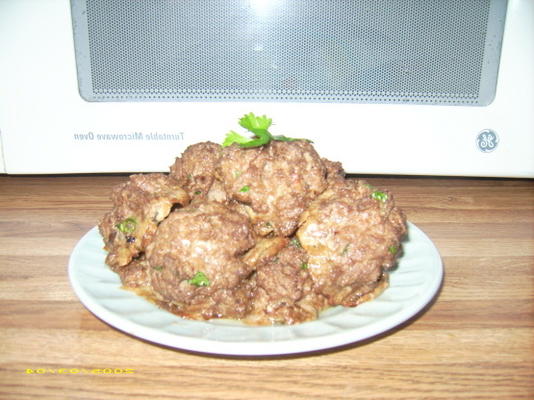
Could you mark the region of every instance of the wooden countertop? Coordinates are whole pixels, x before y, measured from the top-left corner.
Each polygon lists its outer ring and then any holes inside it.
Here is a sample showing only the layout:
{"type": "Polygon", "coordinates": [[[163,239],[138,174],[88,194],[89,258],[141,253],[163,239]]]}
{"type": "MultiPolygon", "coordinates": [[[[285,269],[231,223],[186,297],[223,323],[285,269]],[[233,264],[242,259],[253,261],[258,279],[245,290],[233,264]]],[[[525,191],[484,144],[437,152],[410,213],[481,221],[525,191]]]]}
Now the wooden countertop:
{"type": "Polygon", "coordinates": [[[534,399],[534,180],[377,177],[367,179],[374,185],[391,189],[410,220],[422,229],[434,241],[442,256],[445,272],[442,290],[430,308],[403,326],[373,339],[329,351],[295,356],[234,358],[196,354],[156,345],[123,333],[99,320],[80,303],[70,286],[67,274],[68,258],[74,246],[110,206],[109,194],[111,186],[126,180],[125,176],[0,176],[0,399],[293,399],[520,399],[534,399]]]}

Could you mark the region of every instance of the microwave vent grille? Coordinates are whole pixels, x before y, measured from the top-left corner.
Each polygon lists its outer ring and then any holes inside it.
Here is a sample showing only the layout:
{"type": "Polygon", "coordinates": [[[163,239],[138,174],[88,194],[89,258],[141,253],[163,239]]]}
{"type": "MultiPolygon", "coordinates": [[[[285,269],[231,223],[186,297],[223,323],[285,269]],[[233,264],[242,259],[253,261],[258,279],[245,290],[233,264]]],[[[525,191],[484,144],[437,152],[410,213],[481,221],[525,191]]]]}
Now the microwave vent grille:
{"type": "Polygon", "coordinates": [[[495,93],[506,5],[505,0],[363,0],[343,1],[321,0],[291,1],[284,0],[182,1],[156,0],[71,0],[80,93],[88,101],[263,101],[398,103],[464,105],[488,105],[495,93]]]}

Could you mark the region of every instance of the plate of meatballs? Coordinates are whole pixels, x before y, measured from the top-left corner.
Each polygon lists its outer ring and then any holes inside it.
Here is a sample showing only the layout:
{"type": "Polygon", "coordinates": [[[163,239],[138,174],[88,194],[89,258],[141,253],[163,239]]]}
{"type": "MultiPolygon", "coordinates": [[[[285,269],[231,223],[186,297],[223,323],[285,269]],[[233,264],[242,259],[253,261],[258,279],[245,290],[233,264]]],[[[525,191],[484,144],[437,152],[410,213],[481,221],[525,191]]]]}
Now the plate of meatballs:
{"type": "Polygon", "coordinates": [[[75,247],[69,260],[69,277],[75,293],[89,310],[108,324],[142,339],[183,350],[226,355],[275,355],[316,351],[353,343],[376,336],[403,324],[430,304],[441,286],[443,270],[439,252],[424,232],[407,220],[389,190],[374,187],[362,179],[346,178],[341,164],[321,157],[309,140],[270,134],[271,119],[249,113],[238,123],[254,135],[250,139],[231,131],[222,144],[203,142],[189,146],[172,164],[168,173],[134,174],[111,191],[112,207],[75,247]]]}

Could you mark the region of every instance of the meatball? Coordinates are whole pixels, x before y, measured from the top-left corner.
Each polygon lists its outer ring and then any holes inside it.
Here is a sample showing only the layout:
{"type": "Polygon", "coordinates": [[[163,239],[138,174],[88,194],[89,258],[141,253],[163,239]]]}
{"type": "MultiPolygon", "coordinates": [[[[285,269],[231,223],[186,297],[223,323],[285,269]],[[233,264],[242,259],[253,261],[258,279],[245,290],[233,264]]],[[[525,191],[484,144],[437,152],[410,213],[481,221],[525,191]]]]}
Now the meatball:
{"type": "Polygon", "coordinates": [[[305,251],[300,247],[290,244],[264,264],[259,266],[254,277],[255,281],[254,308],[247,320],[250,323],[261,325],[270,324],[293,324],[310,320],[316,319],[318,312],[326,305],[323,297],[315,293],[313,289],[313,282],[308,271],[308,257],[305,251]]]}
{"type": "Polygon", "coordinates": [[[149,267],[148,262],[143,255],[129,263],[129,264],[118,269],[117,272],[121,280],[123,287],[127,289],[133,289],[141,291],[146,295],[150,294],[152,292],[150,282],[150,278],[148,272],[149,267]]]}
{"type": "Polygon", "coordinates": [[[243,288],[245,279],[250,275],[253,269],[238,257],[254,246],[255,241],[251,227],[246,217],[218,202],[198,201],[185,208],[174,211],[160,225],[154,240],[148,247],[146,252],[150,267],[149,271],[152,287],[156,296],[178,314],[191,317],[202,318],[226,317],[239,318],[247,312],[248,302],[247,295],[248,291],[243,288]]]}
{"type": "Polygon", "coordinates": [[[170,176],[178,182],[188,193],[193,200],[206,198],[214,182],[214,172],[221,155],[222,147],[218,144],[210,142],[202,142],[190,146],[185,150],[180,158],[176,158],[175,162],[170,168],[170,176]]]}
{"type": "Polygon", "coordinates": [[[346,180],[338,181],[313,201],[309,208],[302,214],[297,235],[303,247],[309,255],[309,270],[314,282],[317,292],[326,296],[330,305],[354,306],[367,299],[366,295],[383,286],[385,271],[393,266],[399,252],[400,240],[406,231],[405,218],[399,209],[395,206],[393,197],[389,192],[377,190],[363,181],[346,180]]]}
{"type": "Polygon", "coordinates": [[[238,203],[238,209],[248,215],[251,219],[257,234],[264,236],[271,234],[278,236],[290,236],[296,230],[300,214],[304,211],[312,200],[326,189],[326,169],[321,159],[309,142],[302,140],[288,142],[271,141],[268,145],[257,148],[244,149],[234,145],[224,148],[216,173],[217,177],[221,180],[229,197],[238,203]]]}
{"type": "Polygon", "coordinates": [[[129,264],[131,260],[141,254],[153,238],[158,225],[169,213],[174,204],[186,205],[189,201],[189,197],[185,191],[166,175],[156,173],[154,174],[138,174],[130,176],[129,181],[113,188],[111,197],[113,205],[112,210],[104,215],[99,224],[99,229],[105,244],[105,249],[108,253],[106,263],[111,267],[115,269],[129,264]]]}
{"type": "Polygon", "coordinates": [[[323,157],[322,161],[325,166],[326,170],[326,178],[329,185],[338,182],[345,180],[345,173],[343,169],[342,164],[338,162],[331,161],[323,157]]]}

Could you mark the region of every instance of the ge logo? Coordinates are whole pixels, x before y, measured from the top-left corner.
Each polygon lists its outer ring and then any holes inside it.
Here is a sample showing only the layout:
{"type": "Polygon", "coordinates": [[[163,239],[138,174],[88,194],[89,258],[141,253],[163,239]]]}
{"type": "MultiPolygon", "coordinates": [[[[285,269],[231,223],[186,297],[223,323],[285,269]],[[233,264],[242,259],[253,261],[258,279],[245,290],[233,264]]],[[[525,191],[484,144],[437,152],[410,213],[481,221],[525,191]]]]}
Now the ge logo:
{"type": "Polygon", "coordinates": [[[499,142],[498,135],[494,131],[489,129],[485,129],[478,134],[476,140],[477,146],[479,150],[485,153],[493,152],[497,146],[499,142]]]}

